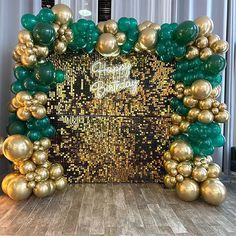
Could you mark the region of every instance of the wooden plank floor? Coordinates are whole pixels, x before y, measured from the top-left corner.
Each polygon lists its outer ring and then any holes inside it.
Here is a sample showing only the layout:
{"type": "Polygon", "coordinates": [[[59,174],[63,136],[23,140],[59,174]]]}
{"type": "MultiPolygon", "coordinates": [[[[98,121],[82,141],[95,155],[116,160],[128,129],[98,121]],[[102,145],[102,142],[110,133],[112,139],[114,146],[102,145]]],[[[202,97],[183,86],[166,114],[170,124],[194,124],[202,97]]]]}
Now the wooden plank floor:
{"type": "Polygon", "coordinates": [[[52,196],[45,199],[38,199],[32,196],[29,200],[21,202],[14,202],[4,195],[0,195],[0,235],[33,235],[37,236],[44,235],[58,235],[101,236],[126,236],[177,235],[181,236],[198,235],[216,236],[221,235],[236,235],[236,183],[232,183],[227,185],[229,193],[226,202],[219,207],[212,207],[200,200],[192,203],[187,203],[177,199],[174,190],[163,189],[159,184],[89,184],[70,186],[65,191],[57,193],[52,196]]]}

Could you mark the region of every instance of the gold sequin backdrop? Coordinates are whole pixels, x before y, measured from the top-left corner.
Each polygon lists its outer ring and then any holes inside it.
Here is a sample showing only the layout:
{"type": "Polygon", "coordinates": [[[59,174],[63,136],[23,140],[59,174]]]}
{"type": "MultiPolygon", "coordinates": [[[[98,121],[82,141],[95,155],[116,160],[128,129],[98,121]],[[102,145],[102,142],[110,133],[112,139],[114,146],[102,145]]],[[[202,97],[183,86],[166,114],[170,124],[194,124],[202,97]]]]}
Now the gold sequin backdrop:
{"type": "MultiPolygon", "coordinates": [[[[56,128],[57,134],[53,141],[53,149],[51,153],[51,161],[60,162],[64,167],[69,183],[94,182],[162,182],[163,172],[161,158],[169,143],[170,109],[169,102],[173,92],[172,87],[173,83],[167,75],[173,70],[173,66],[159,61],[155,55],[145,53],[139,54],[134,52],[126,56],[121,56],[111,59],[101,58],[96,52],[90,55],[69,53],[61,55],[51,55],[50,58],[55,66],[66,71],[68,78],[63,84],[58,84],[54,92],[50,92],[50,99],[48,103],[48,112],[53,124],[56,128]],[[97,98],[91,90],[91,85],[98,80],[97,75],[92,73],[91,68],[92,64],[100,59],[109,68],[113,68],[123,64],[131,64],[130,80],[139,82],[138,89],[135,95],[130,92],[128,88],[108,94],[101,98],[97,98]]],[[[109,81],[115,80],[112,76],[109,81]]]]}

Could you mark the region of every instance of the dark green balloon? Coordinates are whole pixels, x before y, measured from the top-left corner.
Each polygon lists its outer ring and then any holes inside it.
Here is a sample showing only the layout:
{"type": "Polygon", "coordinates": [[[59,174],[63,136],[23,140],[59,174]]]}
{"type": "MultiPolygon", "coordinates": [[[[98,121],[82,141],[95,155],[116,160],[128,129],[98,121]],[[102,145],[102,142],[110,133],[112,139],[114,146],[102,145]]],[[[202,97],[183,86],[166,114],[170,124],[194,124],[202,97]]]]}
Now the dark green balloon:
{"type": "Polygon", "coordinates": [[[47,93],[51,90],[49,85],[40,85],[39,83],[37,90],[42,92],[47,93]]]}
{"type": "Polygon", "coordinates": [[[22,16],[21,19],[21,23],[24,28],[30,31],[32,31],[38,22],[37,19],[37,17],[31,14],[26,14],[22,16]]]}
{"type": "Polygon", "coordinates": [[[27,89],[25,90],[36,91],[38,87],[37,81],[35,79],[31,78],[25,78],[23,83],[25,88],[27,89]]]}
{"type": "Polygon", "coordinates": [[[27,136],[32,142],[40,140],[42,137],[41,132],[37,130],[30,130],[27,134],[27,136]]]}
{"type": "Polygon", "coordinates": [[[14,70],[14,75],[16,79],[21,81],[29,77],[30,77],[31,73],[28,69],[22,66],[18,66],[20,67],[16,67],[14,70]]]}
{"type": "Polygon", "coordinates": [[[50,125],[46,127],[44,127],[46,128],[42,130],[42,133],[44,137],[49,137],[50,138],[54,136],[55,136],[56,132],[55,128],[51,125],[50,125]]]}
{"type": "Polygon", "coordinates": [[[42,22],[44,22],[53,23],[55,19],[55,16],[51,9],[47,8],[43,8],[43,10],[42,8],[37,16],[38,20],[42,22]]]}
{"type": "Polygon", "coordinates": [[[21,91],[25,90],[24,86],[23,85],[20,81],[16,81],[12,83],[11,88],[12,93],[16,94],[21,91]]]}
{"type": "Polygon", "coordinates": [[[65,72],[62,70],[58,69],[57,71],[56,69],[55,76],[55,80],[57,83],[61,83],[65,81],[66,75],[65,77],[65,72]]]}
{"type": "Polygon", "coordinates": [[[54,80],[55,76],[55,71],[53,63],[49,61],[43,63],[39,63],[35,66],[34,71],[35,78],[43,85],[47,85],[51,84],[54,80]]]}
{"type": "Polygon", "coordinates": [[[224,136],[220,134],[221,135],[218,135],[213,138],[212,139],[212,143],[214,147],[220,147],[224,145],[225,143],[225,137],[224,136]]]}
{"type": "Polygon", "coordinates": [[[140,32],[136,29],[132,30],[129,30],[128,35],[127,33],[127,37],[129,41],[133,42],[137,41],[139,33],[140,32]]]}
{"type": "Polygon", "coordinates": [[[50,120],[46,115],[45,117],[41,119],[37,119],[34,123],[37,128],[39,129],[43,129],[49,126],[50,124],[50,120]]]}
{"type": "Polygon", "coordinates": [[[121,47],[121,49],[122,53],[126,53],[125,54],[129,53],[132,48],[132,44],[128,41],[126,41],[121,47]]]}
{"type": "Polygon", "coordinates": [[[42,45],[47,46],[51,44],[55,39],[55,31],[52,25],[48,23],[44,22],[40,22],[34,27],[33,32],[33,36],[36,42],[42,45]]]}
{"type": "Polygon", "coordinates": [[[86,19],[79,19],[76,24],[78,32],[79,31],[86,31],[88,29],[89,23],[86,19]]]}
{"type": "Polygon", "coordinates": [[[123,17],[119,19],[118,22],[118,27],[119,31],[124,32],[128,31],[130,28],[130,20],[128,18],[124,17],[123,17]]]}
{"type": "Polygon", "coordinates": [[[26,123],[21,121],[16,120],[12,122],[7,126],[7,132],[9,135],[18,134],[24,135],[25,134],[27,130],[26,123]]]}
{"type": "Polygon", "coordinates": [[[174,38],[177,43],[181,45],[186,45],[192,41],[197,37],[199,30],[197,25],[192,21],[186,21],[182,23],[178,25],[178,26],[174,32],[174,38]]]}
{"type": "Polygon", "coordinates": [[[205,70],[206,73],[210,75],[216,75],[224,69],[226,64],[225,61],[225,60],[222,56],[215,54],[216,55],[212,55],[208,57],[206,61],[204,66],[205,70]]]}
{"type": "Polygon", "coordinates": [[[130,29],[132,30],[133,29],[137,29],[138,24],[136,19],[134,18],[129,18],[130,24],[130,29]]]}

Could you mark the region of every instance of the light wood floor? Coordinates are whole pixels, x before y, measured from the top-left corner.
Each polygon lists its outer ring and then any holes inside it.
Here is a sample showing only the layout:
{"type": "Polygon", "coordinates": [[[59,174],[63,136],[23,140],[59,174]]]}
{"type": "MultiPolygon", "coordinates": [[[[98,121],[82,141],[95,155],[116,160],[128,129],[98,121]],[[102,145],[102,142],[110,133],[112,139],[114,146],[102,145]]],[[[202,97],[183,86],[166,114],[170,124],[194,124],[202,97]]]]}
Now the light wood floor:
{"type": "Polygon", "coordinates": [[[205,235],[209,236],[228,235],[236,236],[236,183],[227,185],[229,194],[226,202],[219,207],[212,207],[200,200],[192,203],[183,202],[176,197],[175,192],[171,190],[163,189],[160,185],[156,184],[89,184],[70,186],[63,192],[58,193],[51,197],[44,199],[38,199],[32,196],[29,200],[22,202],[15,202],[3,195],[0,196],[0,235],[28,235],[32,236],[49,235],[66,235],[93,236],[97,235],[116,236],[120,235],[124,236],[174,235],[205,235]]]}

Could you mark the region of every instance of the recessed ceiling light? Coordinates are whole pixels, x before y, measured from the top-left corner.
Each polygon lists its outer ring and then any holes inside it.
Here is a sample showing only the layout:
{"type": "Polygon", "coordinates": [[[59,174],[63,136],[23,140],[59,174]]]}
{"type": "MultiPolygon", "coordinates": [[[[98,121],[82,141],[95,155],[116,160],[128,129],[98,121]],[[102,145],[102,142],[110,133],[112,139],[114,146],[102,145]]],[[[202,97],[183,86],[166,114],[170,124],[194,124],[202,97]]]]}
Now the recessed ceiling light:
{"type": "Polygon", "coordinates": [[[87,17],[87,16],[91,16],[92,12],[86,9],[81,9],[83,10],[79,10],[79,14],[82,16],[87,17]]]}

